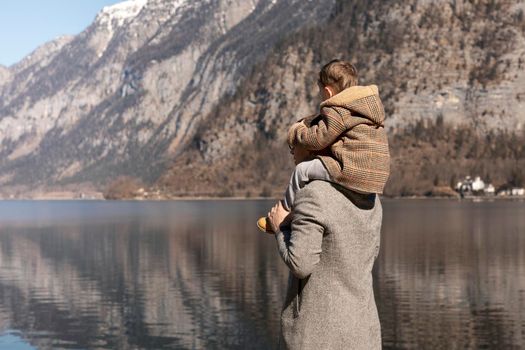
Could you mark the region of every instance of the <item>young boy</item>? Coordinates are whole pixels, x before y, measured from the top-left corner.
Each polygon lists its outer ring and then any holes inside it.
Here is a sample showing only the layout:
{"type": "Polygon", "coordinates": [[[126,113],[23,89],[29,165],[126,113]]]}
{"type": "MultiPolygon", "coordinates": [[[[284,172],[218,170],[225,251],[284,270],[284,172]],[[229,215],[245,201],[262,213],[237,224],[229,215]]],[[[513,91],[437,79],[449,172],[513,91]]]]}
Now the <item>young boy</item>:
{"type": "MultiPolygon", "coordinates": [[[[357,70],[351,63],[340,60],[332,60],[320,70],[318,84],[322,101],[319,114],[302,119],[291,126],[288,133],[288,143],[293,154],[296,148],[310,152],[316,158],[298,162],[292,175],[282,203],[283,207],[288,211],[292,210],[296,192],[311,180],[323,180],[333,182],[351,190],[361,193],[382,193],[389,174],[389,165],[390,161],[387,136],[384,127],[384,109],[378,94],[377,86],[357,86],[357,70]]],[[[258,220],[257,225],[263,232],[274,232],[264,216],[258,220]]]]}

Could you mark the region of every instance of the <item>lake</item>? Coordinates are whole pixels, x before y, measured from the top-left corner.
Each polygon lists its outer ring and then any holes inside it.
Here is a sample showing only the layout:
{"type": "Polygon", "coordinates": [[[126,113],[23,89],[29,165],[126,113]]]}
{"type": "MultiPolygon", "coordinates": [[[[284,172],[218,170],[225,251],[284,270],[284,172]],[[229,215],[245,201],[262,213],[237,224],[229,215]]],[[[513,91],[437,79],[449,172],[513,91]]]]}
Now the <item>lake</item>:
{"type": "MultiPolygon", "coordinates": [[[[274,203],[270,201],[223,201],[122,202],[88,201],[0,201],[0,349],[271,349],[277,346],[279,319],[288,273],[277,252],[274,238],[257,230],[255,222],[274,203]]],[[[478,202],[449,200],[385,200],[381,250],[374,271],[376,296],[382,328],[384,349],[508,349],[525,347],[525,201],[502,200],[478,202]]]]}

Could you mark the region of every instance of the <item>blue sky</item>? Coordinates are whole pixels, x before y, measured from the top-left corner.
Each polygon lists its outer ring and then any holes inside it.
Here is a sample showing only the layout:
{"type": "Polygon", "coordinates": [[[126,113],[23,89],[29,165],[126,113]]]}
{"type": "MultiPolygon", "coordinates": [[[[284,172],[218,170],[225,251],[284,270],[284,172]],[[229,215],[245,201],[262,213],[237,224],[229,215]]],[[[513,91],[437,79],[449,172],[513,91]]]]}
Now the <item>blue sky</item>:
{"type": "Polygon", "coordinates": [[[0,65],[9,66],[19,61],[39,46],[61,35],[72,35],[80,33],[93,21],[97,13],[105,6],[120,2],[123,0],[0,0],[0,65]]]}

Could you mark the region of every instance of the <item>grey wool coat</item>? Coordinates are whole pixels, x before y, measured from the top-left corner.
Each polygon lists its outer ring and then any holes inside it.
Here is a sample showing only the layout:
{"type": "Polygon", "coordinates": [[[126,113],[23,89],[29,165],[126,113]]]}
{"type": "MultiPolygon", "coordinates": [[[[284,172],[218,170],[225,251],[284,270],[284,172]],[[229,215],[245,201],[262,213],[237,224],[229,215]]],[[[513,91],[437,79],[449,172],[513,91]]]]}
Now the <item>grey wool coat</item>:
{"type": "Polygon", "coordinates": [[[279,252],[283,260],[291,271],[286,298],[281,317],[281,336],[279,342],[280,348],[293,349],[381,349],[380,325],[373,292],[371,271],[379,250],[382,209],[378,196],[374,194],[365,195],[354,192],[325,181],[312,181],[297,193],[293,211],[291,229],[282,227],[275,235],[279,252]]]}

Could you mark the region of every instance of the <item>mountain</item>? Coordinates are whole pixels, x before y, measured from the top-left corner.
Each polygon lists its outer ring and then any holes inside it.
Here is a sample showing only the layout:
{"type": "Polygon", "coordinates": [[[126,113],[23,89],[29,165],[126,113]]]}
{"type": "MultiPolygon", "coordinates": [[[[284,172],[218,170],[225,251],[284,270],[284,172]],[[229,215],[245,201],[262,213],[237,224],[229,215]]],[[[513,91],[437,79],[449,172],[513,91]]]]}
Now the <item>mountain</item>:
{"type": "Polygon", "coordinates": [[[0,65],[0,87],[7,83],[9,81],[11,74],[8,68],[2,65],[0,65]]]}
{"type": "Polygon", "coordinates": [[[204,1],[130,0],[102,10],[90,27],[75,37],[55,40],[13,67],[0,69],[0,184],[5,188],[16,186],[41,187],[91,185],[101,189],[120,175],[128,175],[171,195],[266,195],[279,193],[292,168],[284,139],[289,124],[317,109],[316,75],[322,64],[337,56],[352,60],[360,70],[360,84],[378,84],[387,112],[386,126],[390,136],[393,160],[388,194],[420,194],[433,185],[451,184],[457,179],[475,171],[490,176],[497,185],[522,182],[523,149],[525,114],[525,30],[523,1],[481,0],[427,1],[423,0],[367,1],[360,0],[315,2],[294,0],[204,1]]]}
{"type": "Polygon", "coordinates": [[[157,178],[166,161],[182,152],[194,133],[198,124],[224,95],[233,94],[241,77],[281,39],[298,28],[321,21],[329,16],[332,2],[319,3],[299,0],[280,2],[265,0],[241,1],[221,0],[205,1],[131,0],[103,9],[87,29],[73,38],[59,39],[40,48],[9,71],[9,80],[2,86],[0,104],[0,182],[3,186],[24,185],[34,187],[88,182],[103,185],[107,179],[125,174],[151,181],[157,178]]]}
{"type": "Polygon", "coordinates": [[[158,186],[171,189],[174,194],[191,193],[234,195],[280,195],[281,188],[274,184],[286,184],[292,167],[284,140],[288,126],[300,117],[316,112],[316,81],[319,68],[334,57],[345,57],[355,62],[361,74],[360,84],[378,84],[387,110],[386,126],[390,136],[392,159],[391,177],[385,192],[390,195],[424,194],[436,186],[452,186],[465,175],[480,175],[499,186],[524,184],[525,154],[523,147],[525,115],[525,40],[524,3],[501,1],[390,1],[354,1],[339,1],[330,19],[314,27],[303,29],[289,36],[269,54],[265,62],[255,67],[251,75],[247,77],[234,97],[225,99],[201,128],[192,148],[164,174],[158,186]],[[190,171],[193,177],[185,176],[190,171]]]}

